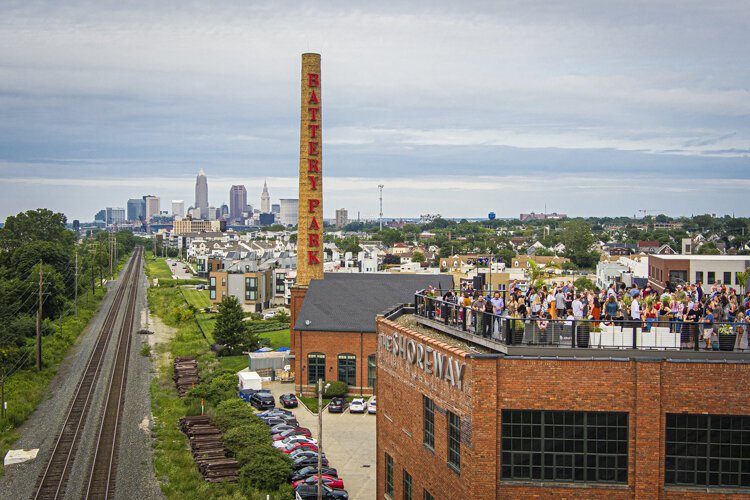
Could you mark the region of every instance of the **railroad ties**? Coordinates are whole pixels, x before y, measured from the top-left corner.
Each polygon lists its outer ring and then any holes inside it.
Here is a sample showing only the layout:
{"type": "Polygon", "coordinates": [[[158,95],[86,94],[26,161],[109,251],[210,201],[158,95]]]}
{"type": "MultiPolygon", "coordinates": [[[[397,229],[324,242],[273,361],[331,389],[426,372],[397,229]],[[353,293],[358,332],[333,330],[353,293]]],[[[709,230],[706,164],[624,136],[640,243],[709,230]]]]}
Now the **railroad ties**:
{"type": "Polygon", "coordinates": [[[180,419],[180,429],[188,436],[192,453],[199,470],[207,482],[215,483],[220,482],[236,482],[238,478],[238,463],[235,459],[227,457],[227,451],[224,446],[220,430],[211,424],[211,419],[207,416],[187,416],[180,419]]]}
{"type": "Polygon", "coordinates": [[[176,357],[174,361],[174,373],[173,378],[180,397],[184,397],[190,389],[199,383],[198,367],[197,360],[192,357],[176,357]]]}

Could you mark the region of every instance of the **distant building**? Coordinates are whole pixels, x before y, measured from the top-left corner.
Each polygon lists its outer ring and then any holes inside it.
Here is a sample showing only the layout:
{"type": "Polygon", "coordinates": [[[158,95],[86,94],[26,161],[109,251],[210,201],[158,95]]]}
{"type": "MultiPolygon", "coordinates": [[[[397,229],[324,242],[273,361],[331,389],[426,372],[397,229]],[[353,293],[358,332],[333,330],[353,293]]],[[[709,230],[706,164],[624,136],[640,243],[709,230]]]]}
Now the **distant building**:
{"type": "MultiPolygon", "coordinates": [[[[217,217],[217,208],[209,205],[208,210],[207,217],[205,217],[209,220],[217,220],[221,216],[217,217]]],[[[220,209],[218,209],[218,213],[220,214],[220,209]]]]}
{"type": "Polygon", "coordinates": [[[116,207],[107,207],[105,210],[105,221],[107,225],[120,225],[124,224],[125,220],[125,209],[116,207]]]}
{"type": "Polygon", "coordinates": [[[72,225],[73,231],[78,232],[80,232],[80,221],[76,219],[74,221],[73,219],[72,225]]]}
{"type": "Polygon", "coordinates": [[[143,197],[145,204],[145,220],[150,221],[154,216],[158,216],[160,212],[160,198],[152,195],[148,195],[143,197]]]}
{"type": "Polygon", "coordinates": [[[215,232],[222,231],[222,221],[216,220],[211,221],[201,220],[194,220],[191,218],[180,220],[175,220],[174,223],[173,230],[174,234],[200,233],[201,232],[215,232]]]}
{"type": "Polygon", "coordinates": [[[135,222],[145,219],[146,208],[145,207],[145,200],[142,198],[138,199],[129,199],[127,203],[127,211],[126,218],[128,221],[135,222]]]}
{"type": "Polygon", "coordinates": [[[231,185],[229,196],[230,197],[229,214],[229,219],[233,222],[242,218],[242,213],[246,210],[247,200],[247,191],[245,185],[231,185]]]}
{"type": "Polygon", "coordinates": [[[208,193],[207,178],[202,168],[196,177],[195,192],[195,202],[194,207],[199,210],[199,217],[203,219],[208,219],[208,209],[209,205],[208,198],[208,193]]]}
{"type": "Polygon", "coordinates": [[[264,180],[263,190],[261,196],[261,213],[265,214],[266,213],[271,213],[270,200],[270,196],[267,188],[267,184],[264,180]]]}
{"type": "Polygon", "coordinates": [[[539,214],[533,212],[528,214],[520,214],[519,218],[521,222],[537,220],[560,220],[568,218],[566,214],[559,214],[555,212],[548,214],[541,213],[539,214]]]}
{"type": "Polygon", "coordinates": [[[220,217],[228,217],[229,215],[229,208],[226,204],[222,204],[220,209],[221,213],[220,212],[220,217]]]}
{"type": "Polygon", "coordinates": [[[342,227],[348,225],[348,211],[343,208],[336,210],[335,214],[335,223],[336,227],[342,227]]]}
{"type": "Polygon", "coordinates": [[[259,222],[261,226],[266,226],[273,225],[275,221],[275,214],[271,213],[262,213],[260,214],[259,215],[259,222]]]}
{"type": "Polygon", "coordinates": [[[280,204],[272,204],[271,208],[271,212],[275,214],[280,214],[280,204]]]}
{"type": "Polygon", "coordinates": [[[280,199],[280,223],[285,226],[292,226],[297,225],[298,217],[298,199],[280,199]]]}
{"type": "Polygon", "coordinates": [[[96,213],[94,217],[94,221],[97,221],[106,222],[107,217],[106,216],[106,210],[103,209],[96,213]]]}
{"type": "Polygon", "coordinates": [[[185,216],[185,204],[183,200],[172,200],[172,214],[176,219],[177,217],[181,218],[185,216]]]}
{"type": "Polygon", "coordinates": [[[748,283],[742,283],[741,275],[750,265],[750,256],[702,255],[651,255],[648,259],[648,284],[661,292],[669,284],[673,286],[689,283],[702,282],[705,291],[712,285],[722,284],[737,289],[744,289],[748,283]]]}

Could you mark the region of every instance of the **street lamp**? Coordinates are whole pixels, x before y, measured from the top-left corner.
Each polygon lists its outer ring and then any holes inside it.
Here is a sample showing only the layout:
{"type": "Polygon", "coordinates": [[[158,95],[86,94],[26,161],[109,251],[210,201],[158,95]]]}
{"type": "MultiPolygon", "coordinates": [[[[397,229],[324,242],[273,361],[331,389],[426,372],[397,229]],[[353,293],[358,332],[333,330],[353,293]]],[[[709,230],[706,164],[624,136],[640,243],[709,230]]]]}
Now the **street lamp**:
{"type": "Polygon", "coordinates": [[[322,406],[323,392],[330,387],[330,382],[323,387],[323,379],[319,379],[318,382],[318,455],[317,474],[318,472],[317,481],[317,499],[322,500],[322,466],[323,446],[322,423],[322,417],[323,411],[322,406]]]}

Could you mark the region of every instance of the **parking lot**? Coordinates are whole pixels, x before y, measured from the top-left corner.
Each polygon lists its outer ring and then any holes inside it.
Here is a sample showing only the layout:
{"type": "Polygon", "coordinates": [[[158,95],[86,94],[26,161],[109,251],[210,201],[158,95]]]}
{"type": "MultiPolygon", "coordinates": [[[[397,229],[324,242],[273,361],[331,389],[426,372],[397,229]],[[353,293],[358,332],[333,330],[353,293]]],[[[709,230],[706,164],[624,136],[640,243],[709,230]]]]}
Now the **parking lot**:
{"type": "Polygon", "coordinates": [[[188,266],[188,270],[184,270],[184,267],[187,267],[187,264],[176,259],[170,259],[172,258],[166,260],[166,262],[173,274],[177,279],[193,279],[194,277],[190,271],[190,269],[188,266]],[[173,266],[176,261],[177,266],[173,266]]]}
{"type": "MultiPolygon", "coordinates": [[[[326,411],[323,412],[323,444],[324,452],[332,467],[336,468],[351,499],[360,500],[374,499],[376,495],[376,415],[348,413],[348,408],[343,414],[331,414],[326,411]]],[[[317,439],[318,417],[310,412],[302,404],[297,408],[292,410],[301,426],[309,428],[317,439]]],[[[293,385],[272,382],[264,384],[264,388],[270,389],[278,402],[279,395],[295,391],[293,385]]]]}

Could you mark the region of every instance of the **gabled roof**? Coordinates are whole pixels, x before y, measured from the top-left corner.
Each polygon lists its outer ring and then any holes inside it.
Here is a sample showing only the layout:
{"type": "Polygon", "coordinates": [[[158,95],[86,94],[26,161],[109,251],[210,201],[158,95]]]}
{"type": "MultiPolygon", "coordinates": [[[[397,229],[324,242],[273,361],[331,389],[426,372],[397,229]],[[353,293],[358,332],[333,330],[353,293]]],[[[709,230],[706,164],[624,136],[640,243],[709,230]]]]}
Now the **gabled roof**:
{"type": "Polygon", "coordinates": [[[325,273],[325,279],[311,281],[294,328],[299,331],[364,332],[375,332],[376,315],[385,311],[392,306],[413,302],[415,292],[426,288],[431,285],[446,290],[453,287],[453,278],[449,275],[417,275],[369,273],[356,274],[342,273],[325,273]]]}

